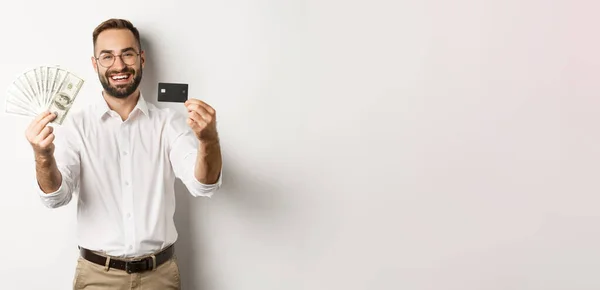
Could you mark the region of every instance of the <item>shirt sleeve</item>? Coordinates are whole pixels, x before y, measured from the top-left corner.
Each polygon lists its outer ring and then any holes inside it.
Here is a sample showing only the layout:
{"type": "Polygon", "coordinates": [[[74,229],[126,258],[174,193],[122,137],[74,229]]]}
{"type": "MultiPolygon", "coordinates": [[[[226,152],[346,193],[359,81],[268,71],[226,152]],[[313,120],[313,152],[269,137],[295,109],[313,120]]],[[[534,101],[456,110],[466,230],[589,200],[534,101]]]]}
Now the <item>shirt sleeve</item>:
{"type": "Polygon", "coordinates": [[[176,177],[180,179],[185,185],[191,194],[196,197],[211,197],[222,186],[222,171],[220,172],[218,180],[213,184],[206,184],[199,181],[195,176],[195,170],[198,151],[199,141],[189,126],[187,125],[186,120],[183,116],[176,115],[171,123],[171,134],[172,139],[169,156],[176,177]]]}
{"type": "Polygon", "coordinates": [[[71,201],[73,193],[77,190],[79,184],[80,168],[80,158],[74,140],[76,140],[72,134],[72,130],[71,130],[65,126],[58,126],[54,128],[55,136],[55,148],[54,157],[56,161],[58,169],[62,177],[61,183],[59,188],[56,192],[46,193],[42,191],[36,178],[35,186],[41,200],[42,204],[49,208],[57,208],[66,205],[71,201]]]}

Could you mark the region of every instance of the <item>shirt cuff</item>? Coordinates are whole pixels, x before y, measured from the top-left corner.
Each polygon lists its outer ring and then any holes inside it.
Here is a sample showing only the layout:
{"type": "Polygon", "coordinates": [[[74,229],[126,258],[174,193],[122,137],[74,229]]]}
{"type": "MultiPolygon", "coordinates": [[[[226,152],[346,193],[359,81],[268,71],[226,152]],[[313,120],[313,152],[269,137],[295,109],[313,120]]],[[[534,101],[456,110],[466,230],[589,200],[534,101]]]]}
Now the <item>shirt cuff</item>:
{"type": "Polygon", "coordinates": [[[36,185],[38,194],[43,204],[47,207],[51,208],[55,208],[66,204],[70,201],[71,197],[69,194],[69,187],[64,177],[63,176],[61,183],[59,187],[56,191],[49,193],[45,193],[41,188],[36,178],[36,185]]]}
{"type": "Polygon", "coordinates": [[[194,196],[198,197],[199,196],[210,197],[221,187],[222,183],[222,178],[223,174],[221,170],[218,180],[212,184],[207,184],[200,182],[192,173],[191,183],[189,184],[190,188],[190,193],[194,196]]]}
{"type": "Polygon", "coordinates": [[[61,183],[59,187],[56,191],[50,193],[46,193],[42,190],[38,180],[36,178],[36,184],[38,193],[43,197],[54,197],[59,195],[64,191],[65,187],[65,182],[64,178],[62,178],[61,183]]]}

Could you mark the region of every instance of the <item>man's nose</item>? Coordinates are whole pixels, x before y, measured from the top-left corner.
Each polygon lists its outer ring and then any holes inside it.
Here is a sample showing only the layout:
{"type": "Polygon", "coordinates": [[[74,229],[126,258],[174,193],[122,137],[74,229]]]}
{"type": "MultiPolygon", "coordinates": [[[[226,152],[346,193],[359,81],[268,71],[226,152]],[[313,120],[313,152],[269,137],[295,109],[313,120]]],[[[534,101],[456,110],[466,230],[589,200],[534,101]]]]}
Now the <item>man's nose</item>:
{"type": "Polygon", "coordinates": [[[122,59],[122,56],[116,56],[113,64],[113,68],[122,68],[126,66],[122,59]]]}

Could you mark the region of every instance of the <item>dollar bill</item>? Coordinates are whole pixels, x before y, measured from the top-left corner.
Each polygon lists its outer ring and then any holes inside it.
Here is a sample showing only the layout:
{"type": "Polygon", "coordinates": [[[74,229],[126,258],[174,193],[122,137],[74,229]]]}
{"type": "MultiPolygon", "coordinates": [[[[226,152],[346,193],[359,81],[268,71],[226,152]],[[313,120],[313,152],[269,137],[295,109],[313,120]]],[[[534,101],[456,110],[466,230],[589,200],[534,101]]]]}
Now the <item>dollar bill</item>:
{"type": "Polygon", "coordinates": [[[74,102],[76,97],[83,85],[84,80],[69,71],[58,66],[41,66],[27,71],[17,77],[9,86],[5,94],[5,112],[10,114],[31,117],[35,117],[45,111],[51,111],[57,115],[53,122],[59,125],[63,123],[74,102]]]}
{"type": "Polygon", "coordinates": [[[36,75],[36,77],[38,81],[40,89],[40,93],[41,103],[45,103],[46,99],[48,98],[47,87],[46,88],[47,82],[47,71],[48,67],[44,66],[35,69],[36,75]]]}
{"type": "Polygon", "coordinates": [[[51,123],[61,124],[63,123],[77,96],[80,90],[84,83],[84,80],[80,78],[73,74],[67,72],[64,78],[61,83],[57,86],[57,90],[53,93],[51,102],[50,102],[48,110],[51,112],[56,114],[56,118],[51,123]]]}
{"type": "Polygon", "coordinates": [[[5,100],[5,113],[20,115],[24,116],[35,117],[37,113],[34,107],[30,105],[27,101],[27,97],[23,95],[21,91],[17,89],[13,86],[6,92],[7,96],[5,100]]]}
{"type": "Polygon", "coordinates": [[[34,99],[35,105],[40,106],[42,105],[40,95],[41,97],[41,90],[39,86],[39,82],[37,79],[35,70],[29,70],[29,71],[25,73],[22,77],[22,82],[26,85],[25,87],[29,89],[34,97],[34,99]]]}

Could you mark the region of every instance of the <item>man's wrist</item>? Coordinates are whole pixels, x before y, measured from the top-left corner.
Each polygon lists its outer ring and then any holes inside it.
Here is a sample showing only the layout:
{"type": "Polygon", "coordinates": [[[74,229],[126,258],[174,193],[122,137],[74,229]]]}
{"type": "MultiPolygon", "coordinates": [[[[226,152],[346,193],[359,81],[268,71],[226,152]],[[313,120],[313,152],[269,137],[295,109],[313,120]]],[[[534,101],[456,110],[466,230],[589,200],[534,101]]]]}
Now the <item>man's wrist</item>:
{"type": "Polygon", "coordinates": [[[209,146],[216,145],[220,143],[219,137],[217,135],[216,137],[204,138],[200,138],[199,141],[199,146],[209,146]]]}
{"type": "Polygon", "coordinates": [[[54,159],[52,155],[46,154],[37,154],[36,152],[35,157],[35,162],[39,165],[45,167],[49,167],[54,161],[54,159]]]}

